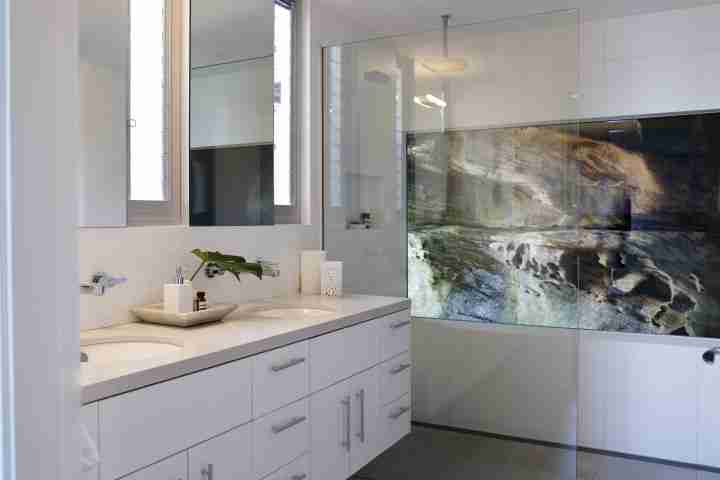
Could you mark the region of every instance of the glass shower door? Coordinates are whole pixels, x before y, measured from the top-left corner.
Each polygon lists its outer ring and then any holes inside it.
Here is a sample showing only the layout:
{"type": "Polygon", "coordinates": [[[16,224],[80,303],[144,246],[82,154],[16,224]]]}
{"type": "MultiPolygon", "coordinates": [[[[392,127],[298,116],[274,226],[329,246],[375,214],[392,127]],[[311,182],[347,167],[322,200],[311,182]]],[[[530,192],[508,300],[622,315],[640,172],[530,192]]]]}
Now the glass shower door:
{"type": "Polygon", "coordinates": [[[422,478],[576,478],[577,412],[578,270],[582,255],[578,248],[577,170],[570,153],[578,144],[578,12],[564,12],[496,22],[457,26],[463,19],[451,19],[449,29],[327,47],[324,51],[325,85],[324,247],[331,259],[345,261],[345,290],[354,293],[409,296],[413,303],[413,418],[417,426],[405,445],[414,452],[411,460],[385,455],[365,472],[369,478],[422,478]]]}

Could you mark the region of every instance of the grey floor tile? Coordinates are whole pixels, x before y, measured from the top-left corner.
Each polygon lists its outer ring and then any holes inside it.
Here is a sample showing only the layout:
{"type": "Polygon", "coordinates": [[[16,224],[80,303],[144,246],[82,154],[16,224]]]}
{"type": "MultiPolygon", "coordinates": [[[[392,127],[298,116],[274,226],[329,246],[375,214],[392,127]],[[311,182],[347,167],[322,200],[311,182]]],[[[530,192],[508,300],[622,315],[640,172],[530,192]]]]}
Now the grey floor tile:
{"type": "Polygon", "coordinates": [[[700,472],[687,468],[618,457],[558,448],[479,435],[455,432],[423,427],[414,427],[412,433],[392,448],[377,458],[355,476],[356,480],[543,480],[720,480],[720,474],[700,472]]]}

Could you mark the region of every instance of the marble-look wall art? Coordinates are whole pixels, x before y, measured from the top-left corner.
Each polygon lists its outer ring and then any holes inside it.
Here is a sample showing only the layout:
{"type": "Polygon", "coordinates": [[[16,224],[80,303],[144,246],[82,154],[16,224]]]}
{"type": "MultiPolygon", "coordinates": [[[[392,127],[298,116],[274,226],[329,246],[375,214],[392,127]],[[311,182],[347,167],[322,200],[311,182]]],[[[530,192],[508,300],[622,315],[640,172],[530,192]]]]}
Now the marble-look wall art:
{"type": "Polygon", "coordinates": [[[408,134],[409,289],[415,316],[483,322],[630,332],[720,337],[720,114],[703,114],[581,122],[572,124],[408,134]]]}

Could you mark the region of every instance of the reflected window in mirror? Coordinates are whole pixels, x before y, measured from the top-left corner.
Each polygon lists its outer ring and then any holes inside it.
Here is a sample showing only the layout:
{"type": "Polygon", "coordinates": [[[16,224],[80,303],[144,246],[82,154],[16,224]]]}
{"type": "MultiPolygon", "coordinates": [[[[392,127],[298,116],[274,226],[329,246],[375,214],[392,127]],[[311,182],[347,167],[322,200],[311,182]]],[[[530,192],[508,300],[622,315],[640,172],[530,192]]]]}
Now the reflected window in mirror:
{"type": "Polygon", "coordinates": [[[165,171],[166,167],[165,117],[165,0],[130,0],[130,116],[129,123],[130,155],[130,200],[149,201],[166,201],[165,171]]]}
{"type": "Polygon", "coordinates": [[[182,46],[183,24],[182,2],[167,0],[129,0],[130,23],[128,141],[129,149],[128,224],[173,224],[181,222],[181,207],[180,203],[181,187],[182,125],[181,120],[183,60],[182,46]]]}
{"type": "Polygon", "coordinates": [[[274,141],[275,145],[274,158],[274,201],[276,206],[293,206],[293,175],[291,158],[292,146],[292,135],[291,131],[292,117],[292,77],[293,63],[292,59],[293,41],[293,17],[292,4],[288,2],[277,2],[275,6],[274,53],[274,141]]]}

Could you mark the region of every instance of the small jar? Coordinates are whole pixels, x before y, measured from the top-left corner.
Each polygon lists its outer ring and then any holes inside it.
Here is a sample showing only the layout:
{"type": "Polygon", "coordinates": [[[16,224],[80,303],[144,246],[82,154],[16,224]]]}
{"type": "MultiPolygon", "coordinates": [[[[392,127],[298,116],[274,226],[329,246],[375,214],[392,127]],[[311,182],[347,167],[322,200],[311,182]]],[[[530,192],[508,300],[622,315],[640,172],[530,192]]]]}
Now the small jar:
{"type": "Polygon", "coordinates": [[[207,310],[208,304],[206,296],[206,292],[202,291],[197,291],[194,303],[194,311],[202,311],[207,310]]]}

